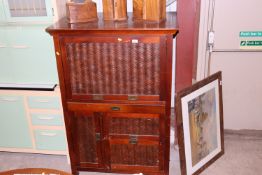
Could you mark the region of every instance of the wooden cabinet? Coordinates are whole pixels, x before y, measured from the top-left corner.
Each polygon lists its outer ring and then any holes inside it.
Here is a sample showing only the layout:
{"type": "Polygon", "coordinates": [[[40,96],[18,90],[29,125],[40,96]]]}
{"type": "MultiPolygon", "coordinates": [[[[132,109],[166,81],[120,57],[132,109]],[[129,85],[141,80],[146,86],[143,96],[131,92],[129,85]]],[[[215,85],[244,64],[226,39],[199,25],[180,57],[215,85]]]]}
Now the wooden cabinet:
{"type": "Polygon", "coordinates": [[[46,29],[54,38],[55,50],[58,66],[66,128],[73,174],[78,174],[78,171],[90,171],[159,174],[169,174],[170,121],[172,60],[173,39],[177,33],[176,18],[175,13],[167,13],[167,20],[159,23],[148,23],[141,21],[133,21],[130,13],[128,21],[103,21],[99,13],[99,22],[68,24],[65,19],[46,29]]]}

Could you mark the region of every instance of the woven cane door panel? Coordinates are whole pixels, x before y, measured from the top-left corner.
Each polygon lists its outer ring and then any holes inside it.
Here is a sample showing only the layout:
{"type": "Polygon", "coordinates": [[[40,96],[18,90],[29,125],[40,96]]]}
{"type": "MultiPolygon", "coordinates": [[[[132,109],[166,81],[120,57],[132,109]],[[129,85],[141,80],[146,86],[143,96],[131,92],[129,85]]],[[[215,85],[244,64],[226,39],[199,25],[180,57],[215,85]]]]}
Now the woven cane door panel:
{"type": "Polygon", "coordinates": [[[119,165],[118,166],[124,165],[133,166],[137,165],[148,166],[158,166],[159,164],[159,149],[158,145],[142,145],[126,144],[128,145],[120,144],[113,144],[110,146],[111,156],[111,166],[113,170],[115,165],[119,165]]]}
{"type": "Polygon", "coordinates": [[[109,130],[109,134],[114,135],[120,134],[124,134],[131,135],[129,134],[136,135],[153,135],[158,136],[159,134],[159,114],[133,114],[120,113],[116,114],[109,114],[108,117],[111,117],[110,122],[109,130]]]}
{"type": "Polygon", "coordinates": [[[90,95],[94,94],[107,95],[123,95],[127,94],[136,95],[160,95],[160,39],[158,38],[153,38],[153,42],[147,39],[141,41],[136,40],[136,42],[128,39],[126,42],[117,42],[115,38],[111,38],[111,40],[107,42],[101,41],[102,42],[97,41],[65,42],[66,61],[67,68],[67,76],[68,86],[70,86],[70,95],[90,95]]]}
{"type": "Polygon", "coordinates": [[[89,114],[76,114],[76,116],[74,116],[74,131],[76,152],[78,152],[78,161],[81,167],[81,165],[83,165],[91,163],[92,164],[96,164],[100,163],[98,158],[101,151],[100,148],[100,144],[98,139],[97,138],[97,134],[99,134],[97,126],[95,119],[95,116],[91,113],[89,114]]]}

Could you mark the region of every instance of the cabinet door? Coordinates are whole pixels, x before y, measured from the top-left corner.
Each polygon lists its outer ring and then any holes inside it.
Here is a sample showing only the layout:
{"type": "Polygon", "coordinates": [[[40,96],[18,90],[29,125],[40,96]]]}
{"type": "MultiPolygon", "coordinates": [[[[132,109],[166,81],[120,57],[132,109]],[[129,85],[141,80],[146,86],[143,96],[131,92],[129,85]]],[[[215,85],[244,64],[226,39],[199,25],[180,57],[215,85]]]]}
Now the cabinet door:
{"type": "Polygon", "coordinates": [[[123,171],[128,170],[134,173],[145,172],[156,172],[163,171],[163,160],[164,144],[161,139],[163,135],[160,127],[164,125],[164,116],[161,116],[161,114],[154,114],[132,113],[108,113],[106,116],[108,132],[109,136],[109,144],[111,168],[113,170],[123,171]]]}
{"type": "Polygon", "coordinates": [[[147,173],[164,172],[164,155],[166,151],[165,145],[166,131],[168,128],[167,122],[168,120],[165,116],[165,105],[163,104],[146,105],[138,104],[128,104],[94,103],[74,103],[72,102],[67,104],[70,110],[81,111],[87,115],[81,115],[77,114],[72,120],[76,122],[72,125],[78,129],[74,129],[77,140],[74,140],[73,143],[77,143],[78,155],[83,156],[85,152],[90,154],[94,152],[87,146],[79,147],[81,142],[90,144],[91,143],[96,143],[96,147],[98,142],[100,145],[102,158],[101,160],[105,167],[109,170],[121,172],[122,171],[128,171],[134,173],[143,172],[147,173]],[[97,143],[93,141],[97,132],[100,132],[100,138],[97,143]],[[89,128],[85,131],[84,129],[80,129],[82,127],[89,128]]]}
{"type": "Polygon", "coordinates": [[[0,0],[0,22],[4,22],[5,20],[4,7],[4,5],[2,1],[4,0],[0,0]]]}
{"type": "MultiPolygon", "coordinates": [[[[164,81],[165,75],[161,75],[161,71],[165,72],[165,66],[164,62],[166,53],[166,42],[165,37],[155,36],[148,36],[139,35],[135,36],[116,36],[112,37],[107,36],[101,37],[92,36],[68,37],[61,39],[62,47],[63,68],[66,81],[67,98],[78,99],[96,99],[95,95],[99,95],[104,99],[115,99],[128,100],[128,96],[133,95],[136,99],[145,100],[159,100],[160,93],[160,83],[164,81]]],[[[164,90],[165,83],[161,84],[164,90]]]]}
{"type": "Polygon", "coordinates": [[[1,94],[0,99],[0,121],[1,119],[0,126],[0,147],[17,148],[32,148],[32,144],[29,129],[28,122],[26,118],[25,110],[24,108],[23,97],[19,96],[2,96],[1,94]]]}
{"type": "MultiPolygon", "coordinates": [[[[53,49],[52,40],[50,36],[44,31],[46,26],[47,25],[30,25],[26,26],[8,27],[7,35],[8,37],[9,49],[10,61],[6,63],[5,67],[9,67],[9,71],[14,77],[13,83],[29,83],[33,84],[42,83],[46,84],[51,83],[57,83],[57,73],[56,68],[55,57],[53,53],[53,49]]],[[[6,73],[5,76],[9,76],[6,73]]]]}
{"type": "Polygon", "coordinates": [[[75,150],[73,151],[76,152],[76,158],[77,166],[83,168],[100,168],[103,166],[101,152],[102,136],[103,138],[100,125],[102,121],[101,122],[101,117],[99,113],[83,112],[71,112],[71,116],[72,124],[71,129],[73,133],[72,143],[75,150]]]}
{"type": "Polygon", "coordinates": [[[14,80],[14,76],[12,70],[12,64],[13,60],[10,54],[10,50],[9,45],[8,38],[7,36],[9,27],[3,26],[1,26],[0,29],[0,66],[0,82],[3,83],[12,83],[14,80]]]}
{"type": "Polygon", "coordinates": [[[19,0],[21,1],[13,0],[3,0],[4,10],[6,18],[6,22],[40,22],[38,21],[47,22],[52,22],[53,17],[52,6],[52,0],[19,0]]]}

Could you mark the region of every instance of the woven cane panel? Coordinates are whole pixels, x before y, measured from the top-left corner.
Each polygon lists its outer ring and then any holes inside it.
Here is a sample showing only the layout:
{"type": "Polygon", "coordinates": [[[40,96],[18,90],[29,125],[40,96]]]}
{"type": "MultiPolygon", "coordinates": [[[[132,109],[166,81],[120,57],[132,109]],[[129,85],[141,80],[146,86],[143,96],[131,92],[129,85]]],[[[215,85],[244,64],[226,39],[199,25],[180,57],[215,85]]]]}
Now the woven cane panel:
{"type": "Polygon", "coordinates": [[[77,143],[79,154],[78,153],[80,163],[96,163],[97,161],[96,139],[95,136],[95,126],[93,118],[94,117],[78,116],[75,118],[76,122],[76,127],[77,143]]]}
{"type": "Polygon", "coordinates": [[[154,166],[157,166],[158,164],[158,155],[159,151],[158,146],[154,145],[125,145],[117,144],[115,145],[111,145],[111,163],[114,164],[134,165],[154,166]]]}
{"type": "Polygon", "coordinates": [[[128,43],[97,43],[88,42],[84,43],[66,43],[67,60],[69,71],[69,76],[72,93],[76,95],[97,94],[124,94],[147,95],[159,95],[160,89],[160,47],[159,43],[140,43],[136,44],[128,43]]]}
{"type": "Polygon", "coordinates": [[[144,135],[159,135],[159,119],[157,118],[121,118],[115,117],[111,119],[110,124],[110,134],[125,134],[144,135]]]}

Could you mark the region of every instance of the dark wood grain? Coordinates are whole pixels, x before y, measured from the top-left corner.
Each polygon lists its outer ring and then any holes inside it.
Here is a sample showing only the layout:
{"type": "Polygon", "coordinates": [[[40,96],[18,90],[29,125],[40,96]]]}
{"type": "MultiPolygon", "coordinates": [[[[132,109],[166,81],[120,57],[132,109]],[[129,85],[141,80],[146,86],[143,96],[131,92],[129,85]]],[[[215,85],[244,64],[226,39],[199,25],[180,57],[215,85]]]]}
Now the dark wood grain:
{"type": "Polygon", "coordinates": [[[127,21],[104,21],[100,13],[98,22],[94,22],[70,24],[64,19],[46,29],[54,38],[55,48],[65,121],[72,171],[74,175],[82,171],[114,172],[123,173],[141,173],[152,175],[168,175],[169,163],[170,130],[172,62],[173,39],[178,32],[175,13],[167,13],[165,21],[157,22],[147,22],[140,20],[134,20],[129,12],[127,21]]]}
{"type": "Polygon", "coordinates": [[[57,33],[62,34],[81,34],[84,30],[85,34],[107,34],[107,33],[116,34],[142,34],[156,34],[170,34],[175,36],[178,32],[178,28],[176,16],[176,13],[172,12],[168,12],[166,15],[166,20],[159,23],[153,22],[146,22],[142,20],[133,20],[132,13],[128,13],[128,21],[103,21],[101,12],[98,15],[99,21],[95,22],[82,23],[72,24],[68,23],[66,19],[62,19],[58,22],[51,26],[46,29],[47,32],[51,34],[57,33]]]}
{"type": "Polygon", "coordinates": [[[70,173],[65,172],[58,170],[43,168],[27,168],[23,169],[18,169],[2,172],[0,172],[0,175],[6,175],[23,174],[53,174],[66,175],[70,175],[70,173]]]}

